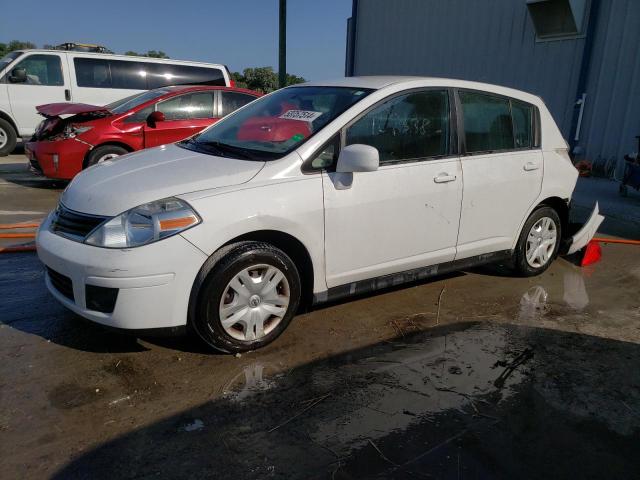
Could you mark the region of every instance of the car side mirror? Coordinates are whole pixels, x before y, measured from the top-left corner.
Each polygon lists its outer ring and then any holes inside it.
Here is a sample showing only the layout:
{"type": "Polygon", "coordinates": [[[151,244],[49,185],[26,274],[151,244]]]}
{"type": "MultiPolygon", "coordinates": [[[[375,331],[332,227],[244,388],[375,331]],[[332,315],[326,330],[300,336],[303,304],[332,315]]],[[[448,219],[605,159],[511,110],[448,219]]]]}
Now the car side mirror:
{"type": "Polygon", "coordinates": [[[156,128],[158,122],[162,122],[165,121],[165,116],[163,112],[159,111],[155,111],[151,113],[147,116],[146,123],[150,128],[156,128]]]}
{"type": "Polygon", "coordinates": [[[379,153],[377,149],[371,146],[362,144],[353,144],[345,147],[341,150],[338,158],[336,170],[337,173],[366,172],[376,171],[379,166],[379,153]]]}
{"type": "Polygon", "coordinates": [[[27,73],[25,68],[16,68],[11,71],[11,73],[9,77],[9,81],[12,83],[25,83],[27,80],[27,73]]]}

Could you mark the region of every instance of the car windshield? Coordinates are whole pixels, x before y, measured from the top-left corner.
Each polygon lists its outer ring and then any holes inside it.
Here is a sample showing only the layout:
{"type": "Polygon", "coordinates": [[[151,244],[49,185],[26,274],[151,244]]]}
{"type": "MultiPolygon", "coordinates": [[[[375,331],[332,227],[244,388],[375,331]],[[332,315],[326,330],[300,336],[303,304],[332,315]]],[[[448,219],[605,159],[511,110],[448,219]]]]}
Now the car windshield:
{"type": "Polygon", "coordinates": [[[129,96],[105,106],[108,110],[115,114],[123,113],[142,104],[166,94],[170,92],[170,90],[166,88],[160,88],[129,96]]]}
{"type": "Polygon", "coordinates": [[[0,59],[0,71],[3,69],[21,55],[22,55],[23,52],[15,51],[16,52],[11,52],[6,55],[0,59]]]}
{"type": "Polygon", "coordinates": [[[202,152],[236,158],[256,160],[270,160],[280,158],[299,146],[339,115],[369,94],[373,90],[357,88],[311,86],[298,86],[285,88],[254,101],[198,135],[179,143],[182,147],[202,152]]]}

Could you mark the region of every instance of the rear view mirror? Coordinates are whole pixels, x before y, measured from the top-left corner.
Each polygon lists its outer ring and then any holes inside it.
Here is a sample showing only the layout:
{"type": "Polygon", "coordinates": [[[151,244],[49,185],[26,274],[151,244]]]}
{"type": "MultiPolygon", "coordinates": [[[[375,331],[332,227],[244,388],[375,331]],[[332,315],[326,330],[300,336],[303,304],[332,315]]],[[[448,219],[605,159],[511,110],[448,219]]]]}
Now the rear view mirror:
{"type": "Polygon", "coordinates": [[[155,112],[150,113],[146,120],[147,125],[151,128],[156,128],[156,126],[157,122],[161,122],[165,121],[165,116],[163,112],[159,111],[153,111],[155,112]]]}
{"type": "Polygon", "coordinates": [[[26,69],[22,68],[16,68],[11,71],[11,73],[9,77],[9,81],[12,83],[25,83],[27,80],[27,74],[26,69]]]}
{"type": "Polygon", "coordinates": [[[379,164],[379,153],[377,149],[368,145],[360,144],[353,144],[345,147],[341,150],[338,159],[336,170],[337,173],[366,172],[378,170],[379,164]]]}

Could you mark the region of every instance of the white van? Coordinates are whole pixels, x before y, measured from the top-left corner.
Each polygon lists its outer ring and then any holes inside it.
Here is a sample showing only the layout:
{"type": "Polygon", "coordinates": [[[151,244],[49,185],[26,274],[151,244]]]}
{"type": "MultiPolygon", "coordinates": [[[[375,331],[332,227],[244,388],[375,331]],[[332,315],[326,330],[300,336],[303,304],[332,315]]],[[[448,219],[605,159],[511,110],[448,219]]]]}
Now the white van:
{"type": "Polygon", "coordinates": [[[229,71],[225,65],[154,58],[82,52],[38,49],[11,52],[0,60],[0,156],[7,155],[13,150],[18,136],[29,137],[33,134],[37,125],[42,119],[37,113],[35,107],[44,104],[68,101],[99,105],[104,105],[142,91],[169,85],[194,84],[233,86],[229,71]]]}

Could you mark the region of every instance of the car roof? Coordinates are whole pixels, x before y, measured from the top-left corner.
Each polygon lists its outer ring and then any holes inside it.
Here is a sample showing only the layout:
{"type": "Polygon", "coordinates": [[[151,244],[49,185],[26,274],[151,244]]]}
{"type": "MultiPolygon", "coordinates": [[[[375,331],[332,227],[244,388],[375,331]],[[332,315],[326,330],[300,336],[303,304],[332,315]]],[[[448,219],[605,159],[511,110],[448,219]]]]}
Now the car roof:
{"type": "Polygon", "coordinates": [[[415,76],[393,76],[361,76],[345,77],[316,82],[310,82],[294,85],[297,86],[328,86],[358,88],[380,90],[386,88],[395,87],[398,89],[409,88],[432,87],[450,87],[483,91],[516,98],[532,103],[537,104],[541,103],[541,99],[537,95],[503,86],[479,82],[456,79],[437,77],[415,76]]]}
{"type": "Polygon", "coordinates": [[[224,70],[226,68],[224,64],[203,62],[187,60],[181,60],[169,58],[160,58],[140,56],[94,52],[86,52],[70,50],[44,49],[23,49],[17,51],[23,53],[55,53],[59,54],[63,53],[86,56],[106,57],[127,60],[145,61],[152,63],[190,64],[216,67],[224,70]]]}

